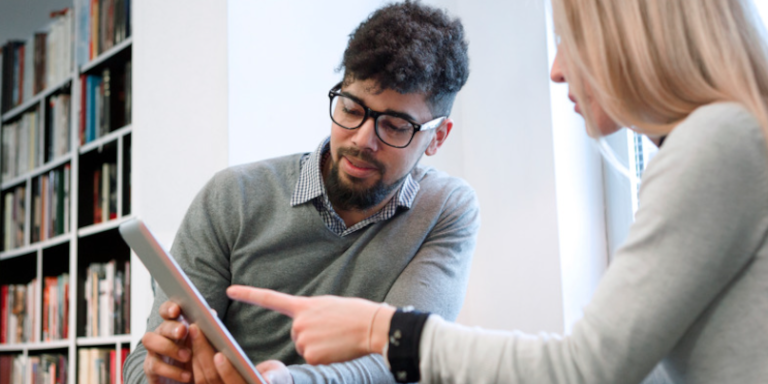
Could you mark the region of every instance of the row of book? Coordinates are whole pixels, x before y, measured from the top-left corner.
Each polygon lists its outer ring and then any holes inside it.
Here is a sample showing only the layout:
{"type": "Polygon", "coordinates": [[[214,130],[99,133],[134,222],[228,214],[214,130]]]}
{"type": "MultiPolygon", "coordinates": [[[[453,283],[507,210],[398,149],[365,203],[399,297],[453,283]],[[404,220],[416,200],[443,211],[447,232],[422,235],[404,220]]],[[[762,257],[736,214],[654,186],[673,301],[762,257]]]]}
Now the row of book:
{"type": "Polygon", "coordinates": [[[42,334],[44,342],[67,339],[69,332],[69,301],[70,281],[69,276],[67,273],[57,276],[44,277],[43,305],[42,310],[43,314],[42,323],[42,334]]]}
{"type": "Polygon", "coordinates": [[[22,355],[0,355],[0,384],[68,384],[68,360],[66,354],[40,354],[26,357],[22,355]]]}
{"type": "Polygon", "coordinates": [[[39,114],[36,109],[23,114],[19,119],[2,126],[2,179],[6,181],[23,174],[43,164],[43,149],[44,137],[41,125],[39,123],[39,114]]]}
{"type": "Polygon", "coordinates": [[[116,163],[103,163],[101,169],[96,169],[93,174],[93,211],[94,215],[93,220],[94,224],[102,223],[117,218],[117,167],[116,163]]]}
{"type": "Polygon", "coordinates": [[[4,198],[3,247],[4,251],[8,251],[25,245],[25,237],[26,207],[25,203],[26,195],[26,187],[21,185],[5,193],[4,198]]]}
{"type": "Polygon", "coordinates": [[[114,349],[100,348],[84,348],[78,350],[78,384],[116,384],[118,376],[121,378],[119,382],[123,382],[122,377],[122,368],[129,352],[129,348],[121,348],[118,355],[118,351],[114,349]],[[119,367],[118,364],[118,358],[119,356],[119,367]]]}
{"type": "Polygon", "coordinates": [[[23,41],[10,41],[3,46],[2,53],[2,113],[25,102],[47,87],[54,86],[64,81],[73,74],[74,66],[74,40],[73,36],[74,28],[74,17],[70,8],[51,13],[53,20],[49,27],[46,31],[37,33],[23,41]]]}
{"type": "Polygon", "coordinates": [[[132,75],[131,61],[129,60],[117,67],[106,68],[98,75],[80,75],[81,86],[80,121],[79,131],[81,144],[85,144],[101,137],[118,128],[131,124],[131,79],[132,75]]]}
{"type": "Polygon", "coordinates": [[[130,262],[126,261],[120,265],[117,261],[113,260],[106,263],[91,263],[86,272],[84,291],[86,303],[86,325],[85,332],[87,337],[114,336],[112,335],[130,334],[130,262]]]}
{"type": "Polygon", "coordinates": [[[67,94],[60,94],[50,97],[46,125],[41,124],[39,113],[37,109],[31,110],[12,122],[4,125],[2,129],[2,179],[7,180],[22,175],[40,166],[46,162],[65,155],[70,152],[70,125],[71,97],[67,94]]]}
{"type": "Polygon", "coordinates": [[[35,179],[33,191],[33,210],[31,242],[41,241],[70,232],[70,212],[71,168],[69,163],[64,166],[53,170],[35,179]]]}
{"type": "Polygon", "coordinates": [[[131,0],[77,0],[78,12],[78,39],[77,50],[78,64],[83,65],[97,56],[128,38],[131,34],[131,0]]]}
{"type": "Polygon", "coordinates": [[[34,326],[36,317],[35,308],[35,302],[36,292],[39,292],[39,287],[36,279],[33,279],[29,284],[20,284],[4,285],[0,286],[0,344],[13,344],[37,341],[37,333],[34,326]]]}

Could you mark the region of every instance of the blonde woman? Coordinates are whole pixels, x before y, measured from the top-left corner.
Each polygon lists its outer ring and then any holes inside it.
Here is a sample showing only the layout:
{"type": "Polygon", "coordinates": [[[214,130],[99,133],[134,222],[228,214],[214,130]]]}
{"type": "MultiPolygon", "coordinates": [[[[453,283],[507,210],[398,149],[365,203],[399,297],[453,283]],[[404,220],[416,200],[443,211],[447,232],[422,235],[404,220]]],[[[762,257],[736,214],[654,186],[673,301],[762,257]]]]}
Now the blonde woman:
{"type": "MultiPolygon", "coordinates": [[[[592,136],[607,135],[624,126],[649,136],[661,149],[644,174],[639,207],[626,244],[617,253],[582,318],[568,336],[485,331],[446,322],[436,316],[401,310],[364,300],[332,297],[304,298],[240,286],[228,289],[229,297],[280,311],[294,318],[292,335],[297,349],[311,364],[327,364],[377,352],[386,356],[397,381],[480,383],[639,383],[658,365],[673,383],[768,383],[768,145],[765,138],[768,127],[768,54],[750,3],[745,0],[553,0],[554,25],[561,40],[551,74],[553,82],[567,82],[578,112],[583,113],[592,136]]],[[[231,368],[220,355],[214,359],[225,378],[231,368]]]]}

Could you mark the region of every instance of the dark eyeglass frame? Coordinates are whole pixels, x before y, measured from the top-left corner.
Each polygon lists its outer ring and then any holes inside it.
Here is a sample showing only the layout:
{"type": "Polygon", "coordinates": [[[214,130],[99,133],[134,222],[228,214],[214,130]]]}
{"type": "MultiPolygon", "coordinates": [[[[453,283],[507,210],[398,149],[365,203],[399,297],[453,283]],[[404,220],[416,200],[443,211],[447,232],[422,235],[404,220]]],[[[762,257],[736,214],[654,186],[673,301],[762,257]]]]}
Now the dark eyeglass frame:
{"type": "Polygon", "coordinates": [[[417,132],[432,130],[438,128],[447,117],[447,116],[438,117],[422,124],[413,121],[400,115],[391,113],[374,111],[362,103],[339,92],[342,83],[339,83],[330,90],[328,95],[330,100],[330,116],[332,121],[339,126],[348,130],[352,130],[360,128],[367,120],[371,116],[374,120],[374,130],[379,140],[383,143],[391,147],[398,148],[405,148],[411,143],[417,132]],[[413,129],[412,135],[406,144],[402,146],[397,146],[386,142],[379,133],[378,124],[378,116],[390,116],[402,119],[406,121],[412,125],[413,129]],[[365,113],[360,123],[354,127],[347,127],[337,122],[333,117],[333,98],[336,97],[345,97],[353,101],[363,107],[365,113]]]}

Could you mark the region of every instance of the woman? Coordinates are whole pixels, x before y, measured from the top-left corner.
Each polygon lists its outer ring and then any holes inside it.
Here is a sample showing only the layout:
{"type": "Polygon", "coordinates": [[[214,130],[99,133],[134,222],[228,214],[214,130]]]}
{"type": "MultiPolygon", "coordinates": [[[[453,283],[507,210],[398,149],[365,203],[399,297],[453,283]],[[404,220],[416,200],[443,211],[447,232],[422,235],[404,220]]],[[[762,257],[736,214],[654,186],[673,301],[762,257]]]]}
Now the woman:
{"type": "Polygon", "coordinates": [[[571,336],[528,335],[518,332],[492,332],[448,323],[436,316],[409,312],[362,300],[331,297],[302,298],[246,287],[230,287],[229,297],[278,310],[294,318],[293,335],[298,351],[312,364],[349,360],[373,352],[386,356],[398,381],[450,382],[601,383],[639,383],[660,363],[671,381],[697,383],[768,383],[768,163],[766,135],[768,128],[768,50],[759,33],[754,12],[747,0],[553,0],[554,25],[561,40],[551,75],[553,82],[568,82],[577,111],[584,115],[590,134],[597,138],[625,126],[650,137],[661,149],[644,174],[638,211],[626,243],[618,252],[571,336]]]}

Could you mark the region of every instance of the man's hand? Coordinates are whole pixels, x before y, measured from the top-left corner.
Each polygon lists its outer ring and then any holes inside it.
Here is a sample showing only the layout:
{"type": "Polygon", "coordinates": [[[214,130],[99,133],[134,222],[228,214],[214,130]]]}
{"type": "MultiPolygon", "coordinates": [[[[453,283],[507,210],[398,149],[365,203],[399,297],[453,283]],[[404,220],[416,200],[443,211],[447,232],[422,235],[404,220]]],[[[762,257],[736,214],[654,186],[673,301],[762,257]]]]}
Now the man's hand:
{"type": "Polygon", "coordinates": [[[182,364],[182,367],[172,365],[163,361],[163,357],[169,357],[181,363],[189,363],[192,352],[185,343],[176,344],[184,339],[188,331],[186,325],[177,320],[182,311],[177,304],[167,301],[160,306],[159,313],[164,320],[154,331],[145,333],[142,339],[142,343],[148,352],[144,363],[144,370],[150,384],[159,384],[161,376],[167,378],[181,382],[189,382],[192,377],[188,364],[182,364]]]}
{"type": "Polygon", "coordinates": [[[230,286],[227,290],[228,296],[232,299],[264,307],[284,314],[294,319],[291,331],[291,336],[295,344],[297,352],[310,364],[327,364],[347,361],[373,353],[381,353],[388,337],[390,320],[395,311],[393,307],[357,298],[344,298],[332,296],[308,297],[297,297],[269,290],[243,286],[230,286]]]}
{"type": "MultiPolygon", "coordinates": [[[[258,364],[256,368],[268,384],[293,384],[293,378],[286,366],[282,362],[275,360],[270,360],[258,364]]],[[[224,384],[246,384],[242,377],[227,358],[221,353],[214,354],[214,362],[217,370],[224,384]]]]}

